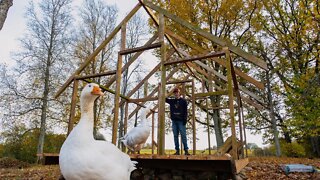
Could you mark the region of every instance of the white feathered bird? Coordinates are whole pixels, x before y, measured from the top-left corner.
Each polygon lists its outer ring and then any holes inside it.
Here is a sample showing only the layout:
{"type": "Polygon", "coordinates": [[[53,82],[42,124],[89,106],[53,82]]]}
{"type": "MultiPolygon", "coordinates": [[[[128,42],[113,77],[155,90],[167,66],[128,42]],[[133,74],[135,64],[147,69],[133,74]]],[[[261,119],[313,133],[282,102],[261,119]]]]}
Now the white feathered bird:
{"type": "Polygon", "coordinates": [[[138,151],[141,149],[147,140],[150,134],[150,128],[147,121],[146,117],[147,115],[151,110],[150,108],[144,108],[141,113],[140,116],[141,121],[140,121],[139,125],[138,125],[129,131],[121,140],[126,147],[133,152],[138,151]]]}
{"type": "Polygon", "coordinates": [[[98,141],[93,138],[93,118],[94,120],[93,108],[95,99],[103,94],[101,90],[97,84],[91,83],[85,86],[81,93],[80,101],[81,107],[81,117],[79,122],[75,128],[71,132],[63,144],[59,156],[59,164],[62,175],[67,180],[89,179],[104,180],[129,180],[131,173],[135,168],[135,162],[130,160],[130,157],[126,154],[122,152],[112,143],[105,141],[98,141]]]}

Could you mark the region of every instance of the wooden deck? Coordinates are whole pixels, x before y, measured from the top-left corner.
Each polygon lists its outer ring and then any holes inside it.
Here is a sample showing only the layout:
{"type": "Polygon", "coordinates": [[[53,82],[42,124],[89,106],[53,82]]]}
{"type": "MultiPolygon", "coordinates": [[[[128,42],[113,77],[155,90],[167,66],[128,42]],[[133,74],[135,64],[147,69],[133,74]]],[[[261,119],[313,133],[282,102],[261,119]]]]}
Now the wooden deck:
{"type": "MultiPolygon", "coordinates": [[[[217,174],[221,174],[228,175],[232,179],[234,179],[235,175],[249,163],[248,158],[240,159],[235,161],[231,156],[223,155],[225,156],[209,155],[192,155],[188,156],[184,155],[167,155],[145,154],[129,154],[130,158],[134,161],[138,162],[136,166],[141,169],[169,170],[197,171],[208,172],[216,172],[217,174]]],[[[49,153],[45,153],[41,154],[37,154],[37,156],[43,156],[43,160],[42,164],[45,165],[59,164],[59,154],[49,153]]]]}
{"type": "Polygon", "coordinates": [[[170,169],[190,171],[199,171],[216,172],[222,174],[229,174],[232,179],[238,172],[248,164],[248,158],[238,160],[234,160],[229,156],[202,155],[192,155],[188,156],[182,155],[152,155],[130,154],[131,159],[138,162],[137,167],[142,169],[146,168],[153,169],[170,169]]]}
{"type": "Polygon", "coordinates": [[[43,157],[42,162],[43,165],[52,165],[59,164],[59,154],[57,153],[40,153],[42,154],[37,154],[37,156],[41,156],[43,157]]]}

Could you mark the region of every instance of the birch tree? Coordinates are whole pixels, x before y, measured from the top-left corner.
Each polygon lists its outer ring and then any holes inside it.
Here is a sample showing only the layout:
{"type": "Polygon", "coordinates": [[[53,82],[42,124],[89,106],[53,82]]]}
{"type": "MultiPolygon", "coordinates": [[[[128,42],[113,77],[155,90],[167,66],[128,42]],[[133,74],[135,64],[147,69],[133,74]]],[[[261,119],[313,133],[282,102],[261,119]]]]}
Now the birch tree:
{"type": "MultiPolygon", "coordinates": [[[[15,125],[22,123],[26,124],[28,129],[33,128],[40,129],[40,133],[37,148],[37,154],[43,153],[46,132],[49,130],[53,131],[53,124],[57,124],[67,116],[65,111],[59,111],[63,109],[65,102],[55,100],[53,96],[56,90],[60,85],[62,80],[70,72],[71,62],[65,57],[68,57],[69,46],[71,43],[70,33],[71,21],[71,12],[70,0],[54,0],[50,1],[42,0],[36,5],[31,1],[26,11],[27,25],[27,31],[20,40],[21,44],[21,49],[15,53],[15,57],[17,64],[10,76],[5,76],[3,82],[7,92],[3,96],[6,101],[11,101],[9,107],[5,107],[4,121],[9,128],[15,125]]],[[[43,161],[39,155],[38,162],[43,161]]]]}

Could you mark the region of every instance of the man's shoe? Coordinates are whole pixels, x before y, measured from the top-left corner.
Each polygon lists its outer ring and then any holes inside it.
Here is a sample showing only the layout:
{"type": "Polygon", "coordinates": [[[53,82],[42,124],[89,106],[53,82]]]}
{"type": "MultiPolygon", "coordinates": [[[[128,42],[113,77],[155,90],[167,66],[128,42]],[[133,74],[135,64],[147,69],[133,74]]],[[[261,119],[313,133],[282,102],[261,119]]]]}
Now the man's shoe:
{"type": "Polygon", "coordinates": [[[180,155],[180,152],[179,151],[175,151],[177,152],[173,155],[180,155]]]}
{"type": "Polygon", "coordinates": [[[188,151],[185,151],[185,155],[190,155],[188,151]]]}

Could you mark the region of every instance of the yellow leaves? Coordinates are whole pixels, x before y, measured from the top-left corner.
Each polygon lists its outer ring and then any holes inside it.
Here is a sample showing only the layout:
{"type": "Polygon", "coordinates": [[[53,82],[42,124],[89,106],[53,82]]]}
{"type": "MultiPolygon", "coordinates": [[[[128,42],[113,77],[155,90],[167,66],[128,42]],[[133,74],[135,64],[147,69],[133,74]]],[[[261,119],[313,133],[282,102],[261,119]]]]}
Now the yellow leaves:
{"type": "Polygon", "coordinates": [[[197,1],[187,0],[183,1],[177,0],[170,0],[167,7],[169,11],[190,22],[193,23],[197,17],[197,9],[193,8],[197,5],[197,1]]]}
{"type": "Polygon", "coordinates": [[[238,16],[239,11],[241,11],[242,10],[244,6],[244,2],[241,0],[225,0],[221,2],[221,5],[219,9],[218,14],[225,17],[225,18],[234,19],[238,16]]]}

